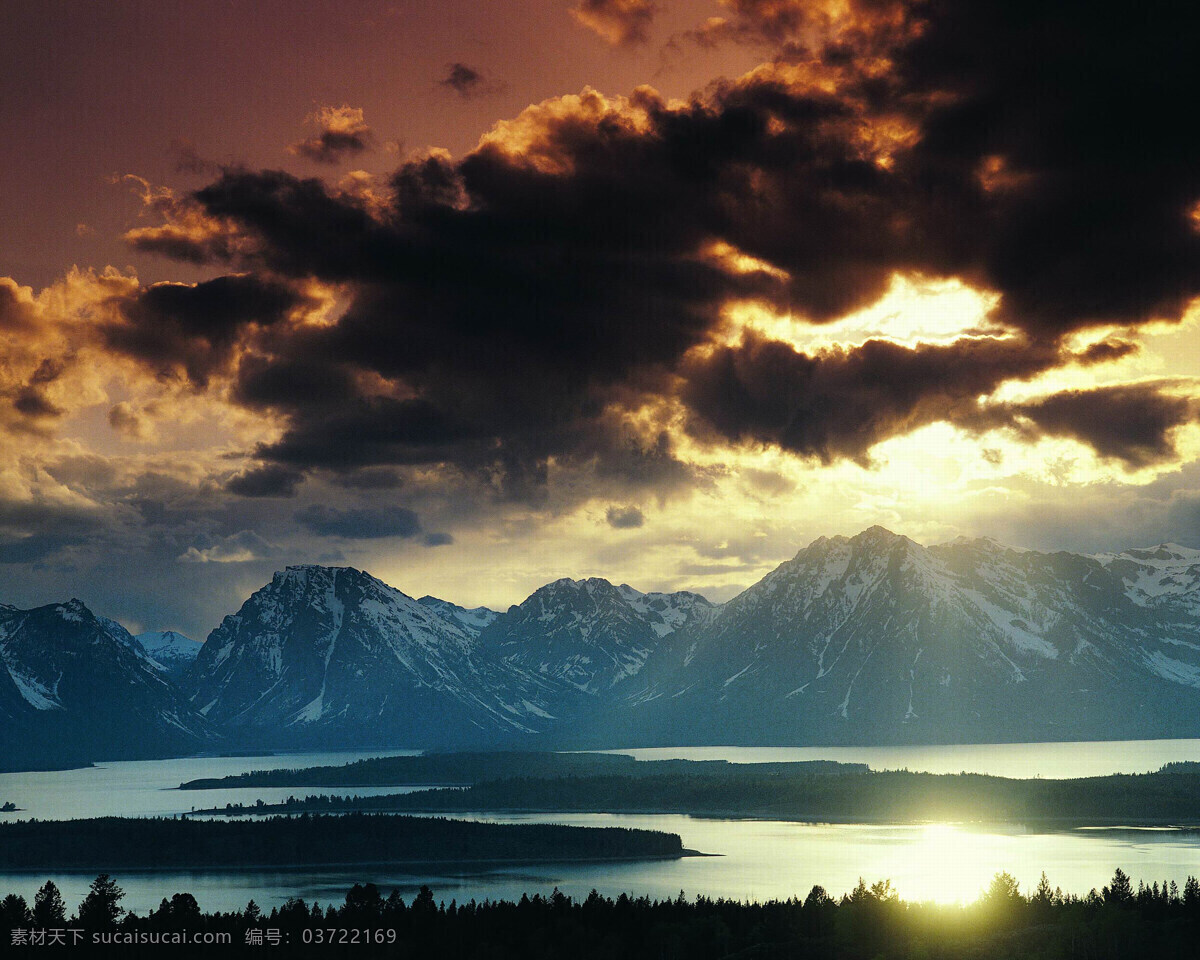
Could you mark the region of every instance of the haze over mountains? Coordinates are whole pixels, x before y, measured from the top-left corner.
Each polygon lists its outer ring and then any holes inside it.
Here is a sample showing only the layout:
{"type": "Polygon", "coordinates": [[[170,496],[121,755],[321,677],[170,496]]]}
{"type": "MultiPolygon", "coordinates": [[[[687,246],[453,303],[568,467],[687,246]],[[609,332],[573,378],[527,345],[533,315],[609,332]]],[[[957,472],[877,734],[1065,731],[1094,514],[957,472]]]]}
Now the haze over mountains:
{"type": "Polygon", "coordinates": [[[912,743],[1200,736],[1200,551],[1171,544],[1096,557],[1014,550],[990,540],[965,539],[927,548],[875,526],[853,538],[820,538],[723,607],[692,593],[646,594],[602,579],[554,581],[504,613],[462,607],[430,596],[417,600],[357,569],[298,565],[278,573],[198,645],[175,633],[137,637],[74,600],[26,611],[0,605],[0,718],[6,731],[0,764],[10,767],[189,751],[287,747],[617,747],[638,745],[912,743]]]}

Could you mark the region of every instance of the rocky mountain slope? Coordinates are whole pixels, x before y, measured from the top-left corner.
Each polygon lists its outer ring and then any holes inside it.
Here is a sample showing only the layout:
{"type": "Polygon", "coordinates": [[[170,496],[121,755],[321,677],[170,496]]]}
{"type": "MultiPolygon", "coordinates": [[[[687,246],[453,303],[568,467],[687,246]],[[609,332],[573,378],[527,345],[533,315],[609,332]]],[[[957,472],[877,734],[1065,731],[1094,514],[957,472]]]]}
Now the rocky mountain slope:
{"type": "Polygon", "coordinates": [[[487,627],[481,634],[481,641],[506,663],[562,684],[563,688],[598,697],[636,676],[665,637],[690,624],[705,622],[718,608],[695,593],[643,594],[626,585],[616,586],[601,578],[582,580],[560,579],[541,588],[487,627]]]}
{"type": "Polygon", "coordinates": [[[213,631],[189,668],[167,654],[194,650],[180,635],[143,635],[141,642],[76,601],[26,611],[0,606],[0,721],[27,754],[75,751],[91,758],[194,748],[405,746],[429,748],[748,744],[933,743],[1200,736],[1200,551],[1171,544],[1098,556],[1016,550],[989,540],[963,539],[927,548],[876,526],[854,537],[819,538],[723,607],[692,593],[648,594],[600,579],[554,581],[503,614],[428,597],[417,600],[352,567],[291,566],[278,574],[213,631]]]}
{"type": "Polygon", "coordinates": [[[147,632],[138,634],[135,639],[145,653],[160,669],[165,676],[174,681],[179,682],[195,661],[201,649],[202,644],[175,631],[147,632]]]}
{"type": "Polygon", "coordinates": [[[92,613],[79,599],[28,610],[0,605],[0,720],[5,734],[0,739],[0,767],[21,768],[96,760],[162,756],[191,751],[211,741],[214,735],[209,725],[189,708],[186,702],[122,626],[92,613]]]}
{"type": "Polygon", "coordinates": [[[649,735],[658,742],[822,743],[958,742],[1195,735],[1200,729],[1200,628],[1181,566],[1189,557],[1128,554],[1107,558],[1013,550],[989,540],[963,540],[928,548],[876,526],[853,538],[821,538],[729,603],[711,622],[688,634],[643,671],[641,688],[627,696],[590,735],[608,742],[649,735]],[[1153,562],[1170,565],[1156,592],[1146,585],[1153,562]]]}
{"type": "Polygon", "coordinates": [[[425,746],[489,741],[507,733],[532,733],[548,720],[529,696],[537,694],[538,682],[502,669],[479,654],[478,634],[458,621],[354,568],[293,566],[278,574],[212,632],[184,682],[194,708],[238,741],[278,744],[409,744],[425,746]]]}

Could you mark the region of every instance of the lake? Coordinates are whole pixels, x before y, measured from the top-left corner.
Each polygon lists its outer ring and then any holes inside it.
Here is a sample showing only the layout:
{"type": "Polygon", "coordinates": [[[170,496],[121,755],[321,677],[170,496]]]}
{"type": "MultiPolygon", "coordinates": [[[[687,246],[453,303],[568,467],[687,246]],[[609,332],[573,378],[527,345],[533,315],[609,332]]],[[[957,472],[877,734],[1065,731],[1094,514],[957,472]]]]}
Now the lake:
{"type": "MultiPolygon", "coordinates": [[[[686,894],[761,900],[805,896],[815,883],[837,896],[864,880],[890,879],[905,899],[950,902],[974,899],[997,871],[1008,870],[1028,892],[1045,870],[1052,885],[1082,895],[1107,883],[1118,865],[1136,880],[1183,883],[1189,874],[1200,875],[1200,834],[1168,830],[1027,830],[1018,825],[983,826],[946,823],[910,825],[826,824],[695,818],[677,815],[544,814],[502,815],[480,812],[454,816],[496,822],[548,822],[579,825],[640,827],[678,833],[687,848],[718,855],[664,862],[498,866],[475,870],[376,868],[361,870],[121,873],[116,878],[126,892],[125,906],[143,913],[179,890],[194,893],[204,910],[240,910],[251,897],[266,910],[292,896],[339,903],[352,883],[373,881],[386,891],[398,885],[409,900],[423,882],[430,885],[439,899],[519,898],[522,893],[549,892],[555,887],[581,898],[594,888],[610,896],[626,893],[660,898],[686,894]]],[[[367,756],[398,755],[407,751],[372,751],[105,763],[85,770],[0,775],[0,801],[11,800],[24,809],[0,817],[54,819],[111,815],[169,815],[200,806],[282,799],[290,794],[399,792],[405,788],[244,788],[185,793],[175,789],[183,780],[265,769],[344,763],[367,756]]],[[[694,748],[619,751],[649,758],[726,759],[737,761],[837,759],[867,762],[872,767],[1032,776],[1069,776],[1148,771],[1172,760],[1200,760],[1200,740],[1066,744],[1020,744],[903,748],[694,748]]],[[[54,879],[72,908],[82,899],[93,875],[41,872],[36,874],[0,873],[0,893],[17,892],[29,899],[45,879],[54,879]]]]}

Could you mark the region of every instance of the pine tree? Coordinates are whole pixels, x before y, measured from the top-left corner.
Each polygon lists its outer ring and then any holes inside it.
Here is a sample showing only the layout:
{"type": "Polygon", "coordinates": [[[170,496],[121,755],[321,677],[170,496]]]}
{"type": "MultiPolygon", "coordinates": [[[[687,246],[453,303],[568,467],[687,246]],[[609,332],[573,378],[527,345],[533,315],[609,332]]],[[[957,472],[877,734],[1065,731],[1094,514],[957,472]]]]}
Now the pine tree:
{"type": "Polygon", "coordinates": [[[199,923],[202,916],[198,903],[192,893],[175,893],[171,899],[171,913],[172,923],[176,926],[186,926],[199,923]]]}
{"type": "Polygon", "coordinates": [[[33,920],[36,927],[49,929],[66,927],[66,908],[59,888],[51,881],[47,881],[37,892],[34,899],[33,912],[33,920]]]}
{"type": "Polygon", "coordinates": [[[108,874],[100,874],[92,883],[89,892],[79,906],[79,919],[81,926],[91,929],[112,929],[123,911],[119,904],[125,893],[108,874]]]}
{"type": "MultiPolygon", "coordinates": [[[[1003,871],[995,875],[983,897],[984,901],[993,906],[1006,908],[1021,902],[1025,899],[1020,895],[1018,881],[1010,874],[1003,871]]],[[[1043,873],[1043,882],[1046,877],[1043,873]]],[[[1048,888],[1048,881],[1045,886],[1048,888]]]]}
{"type": "MultiPolygon", "coordinates": [[[[416,914],[426,915],[438,912],[437,908],[432,890],[427,886],[423,885],[420,889],[412,904],[412,909],[416,914]]],[[[522,898],[522,903],[528,903],[527,899],[523,893],[522,898]]]]}
{"type": "Polygon", "coordinates": [[[1111,885],[1104,887],[1102,893],[1103,901],[1107,904],[1122,906],[1130,904],[1135,898],[1130,879],[1121,868],[1116,868],[1111,885]]]}
{"type": "Polygon", "coordinates": [[[7,939],[10,930],[28,927],[31,921],[30,911],[24,898],[16,894],[8,894],[0,903],[0,931],[7,939]]]}
{"type": "Polygon", "coordinates": [[[1031,902],[1041,907],[1047,907],[1051,905],[1055,902],[1054,894],[1050,887],[1046,873],[1043,870],[1041,877],[1032,897],[1031,902]]]}

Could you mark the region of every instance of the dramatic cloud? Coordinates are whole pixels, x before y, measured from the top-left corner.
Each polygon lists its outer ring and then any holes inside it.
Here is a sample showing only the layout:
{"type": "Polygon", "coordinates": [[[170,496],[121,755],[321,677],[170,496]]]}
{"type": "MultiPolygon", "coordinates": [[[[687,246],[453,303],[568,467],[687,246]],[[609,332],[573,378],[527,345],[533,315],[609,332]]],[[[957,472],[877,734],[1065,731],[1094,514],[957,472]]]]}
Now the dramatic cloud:
{"type": "Polygon", "coordinates": [[[347,539],[371,539],[389,537],[411,537],[421,532],[421,526],[416,513],[409,509],[397,507],[341,509],[315,505],[294,514],[297,522],[318,535],[339,537],[347,539]]]}
{"type": "Polygon", "coordinates": [[[38,293],[0,276],[0,448],[7,432],[29,443],[36,437],[49,438],[62,420],[82,407],[104,400],[102,384],[107,375],[96,362],[100,350],[89,354],[96,338],[94,325],[115,314],[114,304],[138,291],[137,281],[110,269],[101,274],[73,269],[61,282],[38,293]]]}
{"type": "Polygon", "coordinates": [[[653,0],[581,0],[580,4],[569,12],[576,21],[594,32],[611,45],[617,46],[644,43],[649,39],[648,31],[660,8],[653,0]]]}
{"type": "MultiPolygon", "coordinates": [[[[1162,461],[1171,449],[1167,434],[1187,420],[1185,401],[1136,391],[1104,397],[1126,429],[1087,430],[1073,395],[1043,397],[1015,410],[988,398],[1003,386],[1070,365],[1119,361],[1132,353],[1132,341],[1110,339],[1081,353],[1065,346],[1077,331],[1177,320],[1200,291],[1200,235],[1190,214],[1200,196],[1194,125],[1185,124],[1190,57],[1175,31],[1160,50],[1161,32],[1058,7],[1013,17],[1003,3],[903,6],[887,2],[817,5],[729,0],[737,29],[788,47],[787,56],[681,103],[641,87],[626,99],[589,91],[540,103],[497,125],[461,160],[437,150],[403,163],[385,190],[351,191],[283,172],[231,169],[186,199],[145,188],[145,201],[165,222],[130,233],[133,244],[198,262],[222,261],[249,273],[187,288],[151,287],[104,329],[109,346],[157,371],[180,370],[193,386],[227,377],[231,400],[282,425],[282,433],[252,449],[260,464],[226,483],[227,490],[249,496],[286,496],[312,470],[354,481],[356,471],[428,468],[484,485],[502,500],[541,503],[553,476],[578,496],[620,500],[694,486],[701,476],[675,449],[681,424],[703,442],[764,444],[827,463],[843,458],[865,463],[874,444],[936,422],[1074,438],[1130,465],[1162,461]],[[897,275],[961,281],[995,298],[988,322],[946,343],[903,346],[886,338],[813,353],[748,331],[739,342],[729,336],[729,306],[749,301],[796,324],[823,325],[880,300],[897,275]],[[286,323],[312,281],[340,291],[340,309],[320,323],[286,323]]],[[[588,2],[574,14],[607,26],[614,43],[642,38],[655,8],[647,3],[588,2]]],[[[29,415],[54,416],[27,380],[29,415]]],[[[356,111],[334,111],[341,131],[362,121],[356,111]]],[[[472,89],[479,76],[464,66],[461,88],[472,89]]]]}
{"type": "Polygon", "coordinates": [[[605,516],[607,524],[615,529],[631,529],[643,527],[645,521],[645,516],[637,506],[613,506],[607,508],[605,516]]]}
{"type": "Polygon", "coordinates": [[[10,490],[5,489],[11,495],[0,499],[0,564],[38,564],[73,548],[80,548],[104,536],[112,521],[88,501],[55,501],[51,498],[29,499],[12,499],[10,490]]]}
{"type": "Polygon", "coordinates": [[[218,262],[227,264],[237,262],[243,252],[249,253],[246,238],[240,236],[235,224],[229,221],[222,222],[206,215],[201,205],[191,196],[180,197],[170,188],[153,186],[143,178],[131,174],[121,179],[134,187],[143,205],[143,215],[158,220],[154,225],[135,227],[125,232],[124,239],[135,250],[163,255],[173,259],[198,265],[218,262]]]}
{"type": "Polygon", "coordinates": [[[374,135],[365,121],[363,110],[346,105],[338,106],[324,106],[306,119],[318,129],[317,134],[292,144],[287,148],[291,153],[322,164],[335,164],[370,149],[374,143],[374,135]]]}
{"type": "Polygon", "coordinates": [[[985,282],[1004,293],[1001,310],[1007,321],[1049,333],[1093,323],[1131,323],[1158,317],[1174,320],[1199,291],[1200,235],[1187,212],[1200,196],[1200,170],[1188,160],[1200,149],[1200,129],[1179,120],[1186,112],[1185,92],[1195,86],[1195,65],[1176,5],[1159,1],[1140,8],[1137,19],[1097,17],[1093,6],[1080,2],[1019,6],[995,1],[918,7],[926,16],[918,36],[895,51],[895,81],[905,94],[926,99],[920,137],[898,167],[909,176],[922,176],[931,195],[939,195],[945,220],[963,200],[980,201],[973,258],[985,282]]]}
{"type": "Polygon", "coordinates": [[[1121,461],[1133,468],[1169,461],[1177,455],[1171,434],[1180,427],[1197,420],[1197,402],[1191,399],[1164,393],[1163,388],[1174,384],[1139,383],[1064,392],[1023,404],[999,405],[985,411],[982,419],[985,425],[1006,425],[1030,436],[1045,435],[1067,437],[1091,446],[1100,456],[1121,461]]]}
{"type": "Polygon", "coordinates": [[[249,469],[233,477],[226,483],[225,488],[230,492],[243,497],[259,498],[294,497],[297,487],[304,479],[303,473],[277,464],[269,464],[264,466],[249,469]]]}
{"type": "Polygon", "coordinates": [[[1007,381],[1028,379],[1069,362],[1092,363],[1131,351],[1130,345],[1106,344],[1073,356],[1051,345],[1018,338],[965,338],[946,346],[907,347],[886,341],[870,341],[857,348],[832,350],[809,356],[784,343],[747,334],[738,345],[710,350],[691,359],[684,367],[683,398],[695,415],[691,428],[700,438],[712,432],[725,441],[766,443],[828,463],[840,457],[866,462],[869,450],[881,441],[937,421],[955,422],[971,420],[979,415],[978,399],[1007,381]]]}
{"type": "Polygon", "coordinates": [[[772,49],[779,60],[809,61],[822,53],[831,61],[852,57],[868,62],[886,57],[890,51],[922,29],[922,22],[912,11],[919,5],[898,0],[720,0],[730,16],[711,16],[694,28],[672,37],[666,48],[678,51],[683,43],[694,43],[706,49],[732,43],[772,49]]]}
{"type": "Polygon", "coordinates": [[[153,430],[151,422],[132,404],[127,401],[123,401],[109,408],[107,416],[108,422],[115,432],[126,439],[136,441],[144,441],[152,438],[153,430]]]}
{"type": "Polygon", "coordinates": [[[122,305],[121,318],[100,328],[107,343],[114,351],[139,359],[168,377],[178,367],[195,386],[204,386],[213,372],[226,366],[233,355],[237,339],[250,327],[268,327],[282,321],[290,312],[305,302],[304,297],[281,283],[253,276],[227,276],[194,285],[158,283],[122,305]]]}

